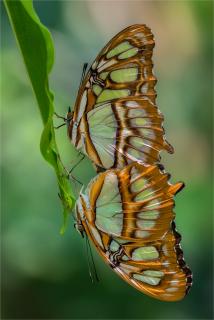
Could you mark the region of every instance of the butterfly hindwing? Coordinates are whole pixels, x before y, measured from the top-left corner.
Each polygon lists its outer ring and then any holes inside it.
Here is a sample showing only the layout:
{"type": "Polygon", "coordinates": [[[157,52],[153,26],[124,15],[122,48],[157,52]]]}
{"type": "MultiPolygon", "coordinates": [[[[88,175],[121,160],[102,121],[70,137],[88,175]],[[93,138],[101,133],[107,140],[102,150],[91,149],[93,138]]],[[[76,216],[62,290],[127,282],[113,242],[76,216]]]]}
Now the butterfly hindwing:
{"type": "Polygon", "coordinates": [[[125,280],[139,290],[158,299],[169,301],[173,301],[182,299],[191,285],[191,273],[183,259],[183,254],[179,244],[180,236],[175,229],[173,208],[174,204],[173,196],[183,187],[183,183],[169,184],[169,176],[156,165],[142,165],[138,163],[133,163],[121,170],[117,169],[112,169],[100,174],[90,183],[85,192],[80,195],[77,206],[76,219],[81,222],[85,231],[95,245],[98,251],[107,263],[125,280]]]}
{"type": "Polygon", "coordinates": [[[152,57],[154,42],[153,35],[150,29],[144,25],[134,25],[122,31],[112,39],[100,53],[88,72],[79,92],[75,106],[73,118],[68,129],[69,136],[77,148],[82,148],[89,157],[97,166],[105,168],[118,167],[122,167],[132,161],[141,161],[152,164],[158,161],[160,151],[164,149],[172,153],[174,148],[165,140],[163,126],[162,128],[163,117],[155,104],[156,94],[155,87],[156,79],[152,71],[153,66],[152,57]]]}

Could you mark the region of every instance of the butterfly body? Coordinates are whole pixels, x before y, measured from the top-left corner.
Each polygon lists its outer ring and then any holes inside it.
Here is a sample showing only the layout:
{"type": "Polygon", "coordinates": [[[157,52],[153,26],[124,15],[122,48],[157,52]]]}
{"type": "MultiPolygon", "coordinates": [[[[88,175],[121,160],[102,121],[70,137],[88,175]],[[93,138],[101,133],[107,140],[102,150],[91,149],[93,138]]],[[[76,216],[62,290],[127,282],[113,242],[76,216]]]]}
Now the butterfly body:
{"type": "Polygon", "coordinates": [[[147,163],[154,163],[159,161],[159,154],[162,149],[172,153],[174,148],[164,139],[164,130],[162,126],[163,118],[155,103],[156,96],[155,85],[157,81],[152,71],[152,55],[154,44],[153,34],[149,28],[144,25],[136,25],[127,28],[114,37],[103,49],[89,70],[79,90],[77,99],[75,104],[73,116],[68,127],[68,135],[74,145],[81,150],[98,166],[106,169],[116,167],[121,168],[129,163],[133,161],[141,161],[147,163]]]}
{"type": "Polygon", "coordinates": [[[99,174],[88,186],[84,193],[81,193],[77,202],[76,213],[76,220],[94,244],[99,253],[108,265],[121,277],[137,289],[155,298],[166,301],[175,301],[183,298],[191,285],[192,275],[183,258],[183,253],[180,247],[180,236],[175,229],[173,206],[174,202],[173,196],[184,186],[181,182],[173,185],[168,182],[169,176],[155,165],[142,165],[135,162],[121,169],[112,169],[99,174]]]}

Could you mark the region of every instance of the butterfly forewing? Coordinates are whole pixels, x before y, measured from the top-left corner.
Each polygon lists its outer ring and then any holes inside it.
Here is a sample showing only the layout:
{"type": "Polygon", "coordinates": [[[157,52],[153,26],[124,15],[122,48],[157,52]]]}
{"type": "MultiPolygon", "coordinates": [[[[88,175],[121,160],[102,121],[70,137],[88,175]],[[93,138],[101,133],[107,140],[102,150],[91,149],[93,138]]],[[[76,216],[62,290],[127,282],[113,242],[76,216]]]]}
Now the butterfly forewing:
{"type": "Polygon", "coordinates": [[[173,208],[174,204],[173,196],[183,187],[183,183],[169,184],[169,176],[156,165],[141,165],[137,163],[133,163],[121,170],[117,169],[112,169],[98,175],[89,185],[85,193],[80,195],[77,207],[76,218],[82,224],[85,231],[95,245],[98,251],[107,263],[124,279],[131,285],[149,295],[158,299],[169,301],[179,300],[183,298],[191,284],[191,272],[184,262],[183,253],[179,245],[180,236],[175,229],[173,208]]]}
{"type": "Polygon", "coordinates": [[[164,149],[172,153],[174,148],[164,139],[164,131],[162,127],[163,117],[155,104],[156,94],[155,87],[156,79],[152,71],[153,66],[152,57],[154,42],[153,35],[150,29],[144,25],[134,25],[122,31],[112,39],[100,53],[88,72],[79,92],[74,110],[74,116],[68,129],[68,133],[71,139],[77,148],[82,148],[92,161],[98,166],[105,168],[118,167],[122,167],[132,161],[140,161],[151,164],[158,161],[160,151],[164,149]]]}

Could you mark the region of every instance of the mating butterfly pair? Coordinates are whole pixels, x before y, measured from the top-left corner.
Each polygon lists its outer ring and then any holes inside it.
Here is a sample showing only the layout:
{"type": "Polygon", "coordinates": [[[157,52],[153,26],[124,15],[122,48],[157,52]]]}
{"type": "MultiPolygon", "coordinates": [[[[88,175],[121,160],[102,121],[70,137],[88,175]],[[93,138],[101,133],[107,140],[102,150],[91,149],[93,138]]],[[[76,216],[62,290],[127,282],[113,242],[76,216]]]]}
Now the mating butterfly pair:
{"type": "Polygon", "coordinates": [[[114,37],[104,48],[93,63],[81,85],[73,112],[67,113],[68,134],[75,147],[87,155],[93,162],[99,171],[103,171],[91,181],[85,191],[81,193],[77,202],[75,217],[80,231],[85,233],[91,239],[99,253],[118,275],[139,290],[158,299],[168,301],[174,301],[182,299],[188,291],[192,282],[192,275],[183,258],[183,253],[180,247],[180,236],[175,229],[174,219],[175,215],[173,211],[174,203],[173,197],[183,187],[183,183],[169,184],[169,176],[158,163],[160,159],[159,154],[162,149],[173,154],[173,148],[165,139],[162,125],[163,117],[155,104],[156,96],[155,86],[156,80],[152,71],[152,56],[154,44],[153,34],[149,28],[144,25],[135,25],[127,28],[114,37]]]}

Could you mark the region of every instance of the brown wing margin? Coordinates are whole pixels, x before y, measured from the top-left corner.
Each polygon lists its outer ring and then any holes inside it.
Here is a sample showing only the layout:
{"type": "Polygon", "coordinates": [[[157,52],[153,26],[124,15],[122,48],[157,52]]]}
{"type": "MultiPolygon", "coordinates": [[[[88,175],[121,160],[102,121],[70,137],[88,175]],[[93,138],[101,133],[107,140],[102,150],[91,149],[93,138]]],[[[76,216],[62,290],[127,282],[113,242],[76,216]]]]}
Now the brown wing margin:
{"type": "Polygon", "coordinates": [[[187,280],[186,289],[186,293],[187,295],[192,285],[193,279],[193,275],[190,269],[186,263],[184,259],[183,251],[180,244],[182,238],[180,234],[177,232],[176,227],[175,220],[174,222],[173,220],[171,225],[174,236],[176,240],[175,248],[177,257],[177,260],[179,265],[182,269],[186,276],[186,282],[187,280]]]}

